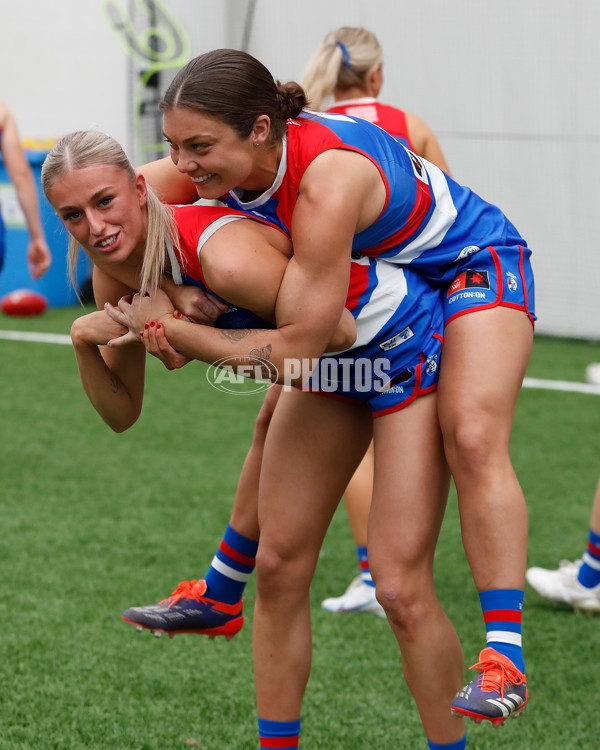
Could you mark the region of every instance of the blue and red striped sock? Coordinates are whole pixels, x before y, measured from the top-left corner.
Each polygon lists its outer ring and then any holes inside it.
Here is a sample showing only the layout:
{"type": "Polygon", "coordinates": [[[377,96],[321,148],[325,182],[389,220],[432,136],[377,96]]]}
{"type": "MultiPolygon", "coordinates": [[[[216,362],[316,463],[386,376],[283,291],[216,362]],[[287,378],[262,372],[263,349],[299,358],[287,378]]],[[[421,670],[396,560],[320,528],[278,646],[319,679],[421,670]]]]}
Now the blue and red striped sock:
{"type": "Polygon", "coordinates": [[[255,568],[255,558],[259,542],[245,537],[235,531],[232,527],[228,525],[223,539],[205,577],[207,584],[207,596],[216,600],[231,604],[238,602],[242,597],[246,584],[255,568]]]}
{"type": "Polygon", "coordinates": [[[580,584],[588,588],[594,587],[600,583],[600,537],[590,527],[587,547],[582,559],[582,564],[578,574],[578,580],[580,584]]]}
{"type": "Polygon", "coordinates": [[[356,549],[359,565],[361,572],[361,580],[367,585],[374,588],[375,585],[372,579],[368,558],[367,546],[357,546],[356,549]]]}
{"type": "Polygon", "coordinates": [[[510,659],[521,672],[525,671],[522,649],[522,615],[524,591],[517,589],[493,589],[478,593],[485,622],[487,637],[487,645],[510,659]]]}
{"type": "Polygon", "coordinates": [[[459,740],[455,742],[447,744],[441,744],[435,743],[428,739],[429,750],[465,750],[467,738],[466,734],[459,740]]]}
{"type": "Polygon", "coordinates": [[[289,722],[265,720],[258,717],[258,725],[261,750],[265,749],[274,750],[298,750],[299,744],[299,738],[301,727],[301,719],[289,722]]]}

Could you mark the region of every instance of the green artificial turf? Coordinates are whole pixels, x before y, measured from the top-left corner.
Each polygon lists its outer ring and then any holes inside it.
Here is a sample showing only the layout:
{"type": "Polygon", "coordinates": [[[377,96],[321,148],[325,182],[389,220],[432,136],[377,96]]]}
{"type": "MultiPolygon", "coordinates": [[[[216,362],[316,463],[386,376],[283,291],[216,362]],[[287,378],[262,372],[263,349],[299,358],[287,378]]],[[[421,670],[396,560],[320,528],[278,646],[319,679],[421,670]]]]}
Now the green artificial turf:
{"type": "MultiPolygon", "coordinates": [[[[206,750],[254,750],[258,747],[251,659],[251,628],[255,583],[251,578],[245,598],[246,627],[230,642],[188,635],[158,640],[129,626],[119,618],[125,607],[164,599],[180,580],[204,575],[227,524],[238,476],[263,396],[234,396],[217,392],[206,382],[204,365],[196,362],[169,374],[157,360],[149,359],[144,412],[129,431],[117,436],[101,421],[83,392],[70,346],[0,340],[0,471],[2,479],[2,542],[0,546],[0,750],[47,749],[174,750],[197,746],[206,750]]],[[[355,552],[345,513],[340,508],[326,539],[312,588],[314,655],[312,673],[303,708],[302,747],[308,750],[410,750],[426,747],[418,716],[402,677],[400,654],[386,621],[367,615],[333,615],[320,610],[321,599],[342,593],[356,572],[355,552]]],[[[600,470],[600,396],[523,388],[518,405],[511,451],[530,508],[530,564],[555,567],[560,559],[582,555],[593,495],[600,470]]],[[[527,588],[523,631],[531,699],[525,717],[500,729],[468,724],[469,748],[568,750],[593,747],[600,738],[598,717],[600,621],[548,604],[527,588]]],[[[484,642],[484,628],[476,593],[461,545],[455,496],[452,492],[439,546],[436,573],[439,595],[460,636],[467,666],[475,662],[484,642]]],[[[538,337],[528,376],[583,381],[586,364],[600,360],[599,344],[538,337]]],[[[79,308],[51,309],[37,319],[0,318],[0,329],[66,333],[79,308]]]]}

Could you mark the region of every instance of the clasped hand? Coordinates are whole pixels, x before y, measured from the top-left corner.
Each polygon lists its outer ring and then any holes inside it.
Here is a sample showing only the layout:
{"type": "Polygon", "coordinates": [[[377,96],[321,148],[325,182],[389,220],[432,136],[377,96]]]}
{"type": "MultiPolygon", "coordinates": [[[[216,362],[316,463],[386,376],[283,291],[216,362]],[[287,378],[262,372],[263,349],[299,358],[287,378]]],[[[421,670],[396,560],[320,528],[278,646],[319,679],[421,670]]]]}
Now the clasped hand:
{"type": "Polygon", "coordinates": [[[132,296],[122,297],[116,307],[106,302],[104,308],[106,313],[116,322],[128,329],[125,334],[108,342],[109,347],[119,347],[135,341],[142,341],[148,353],[152,354],[162,361],[166,368],[170,370],[182,367],[191,360],[175,350],[169,343],[165,335],[164,322],[170,318],[176,317],[180,320],[188,319],[176,311],[169,298],[161,289],[149,295],[143,297],[138,293],[132,296]]]}
{"type": "Polygon", "coordinates": [[[173,314],[174,308],[168,296],[160,289],[150,295],[142,296],[138,293],[131,296],[127,296],[120,299],[116,307],[107,302],[104,307],[107,313],[115,322],[119,323],[128,329],[129,333],[109,342],[109,346],[120,346],[135,340],[141,341],[145,326],[149,325],[151,321],[158,322],[173,314]]]}

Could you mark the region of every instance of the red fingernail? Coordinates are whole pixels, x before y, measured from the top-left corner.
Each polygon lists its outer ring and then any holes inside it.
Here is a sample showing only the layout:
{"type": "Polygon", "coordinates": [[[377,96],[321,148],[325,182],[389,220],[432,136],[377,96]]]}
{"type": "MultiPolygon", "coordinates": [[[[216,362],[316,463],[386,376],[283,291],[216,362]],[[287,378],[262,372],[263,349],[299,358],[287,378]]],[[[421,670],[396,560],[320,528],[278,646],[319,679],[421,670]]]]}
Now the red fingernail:
{"type": "Polygon", "coordinates": [[[150,327],[154,327],[156,325],[155,321],[151,321],[150,323],[150,327]]]}
{"type": "Polygon", "coordinates": [[[148,329],[149,328],[149,324],[146,323],[145,325],[145,329],[148,329]]]}
{"type": "Polygon", "coordinates": [[[177,318],[181,317],[181,315],[180,311],[176,310],[174,312],[174,317],[178,317],[177,318]]]}
{"type": "Polygon", "coordinates": [[[157,330],[161,329],[161,324],[157,324],[156,328],[157,330]]]}
{"type": "Polygon", "coordinates": [[[144,331],[140,331],[140,337],[143,337],[144,333],[144,331]]]}

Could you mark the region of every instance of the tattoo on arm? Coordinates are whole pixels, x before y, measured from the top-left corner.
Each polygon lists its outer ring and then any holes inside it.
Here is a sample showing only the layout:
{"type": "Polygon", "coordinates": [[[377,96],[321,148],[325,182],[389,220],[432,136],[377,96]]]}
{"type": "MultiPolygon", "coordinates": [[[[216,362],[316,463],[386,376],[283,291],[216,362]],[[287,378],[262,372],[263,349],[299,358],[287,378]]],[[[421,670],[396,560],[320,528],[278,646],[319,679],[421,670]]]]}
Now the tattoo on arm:
{"type": "MultiPolygon", "coordinates": [[[[277,378],[277,369],[271,364],[270,359],[272,351],[272,345],[268,343],[261,347],[251,349],[248,355],[250,363],[261,368],[263,377],[273,380],[277,378]]],[[[221,331],[221,335],[229,341],[233,343],[239,342],[252,335],[259,334],[268,335],[268,330],[258,329],[225,329],[221,331]]]]}
{"type": "Polygon", "coordinates": [[[242,340],[249,336],[256,334],[260,332],[259,330],[249,329],[225,329],[221,331],[221,335],[225,338],[234,343],[242,340]]]}
{"type": "Polygon", "coordinates": [[[121,381],[113,373],[109,371],[110,385],[111,391],[116,394],[123,386],[121,381]]]}
{"type": "Polygon", "coordinates": [[[266,346],[259,348],[252,349],[249,353],[250,358],[257,357],[264,360],[268,361],[270,356],[272,352],[272,347],[269,343],[266,346]]]}
{"type": "Polygon", "coordinates": [[[274,381],[277,379],[277,369],[269,360],[272,350],[272,346],[268,343],[266,346],[250,350],[249,355],[250,362],[255,366],[259,366],[261,369],[261,374],[264,379],[270,379],[274,381]]]}

